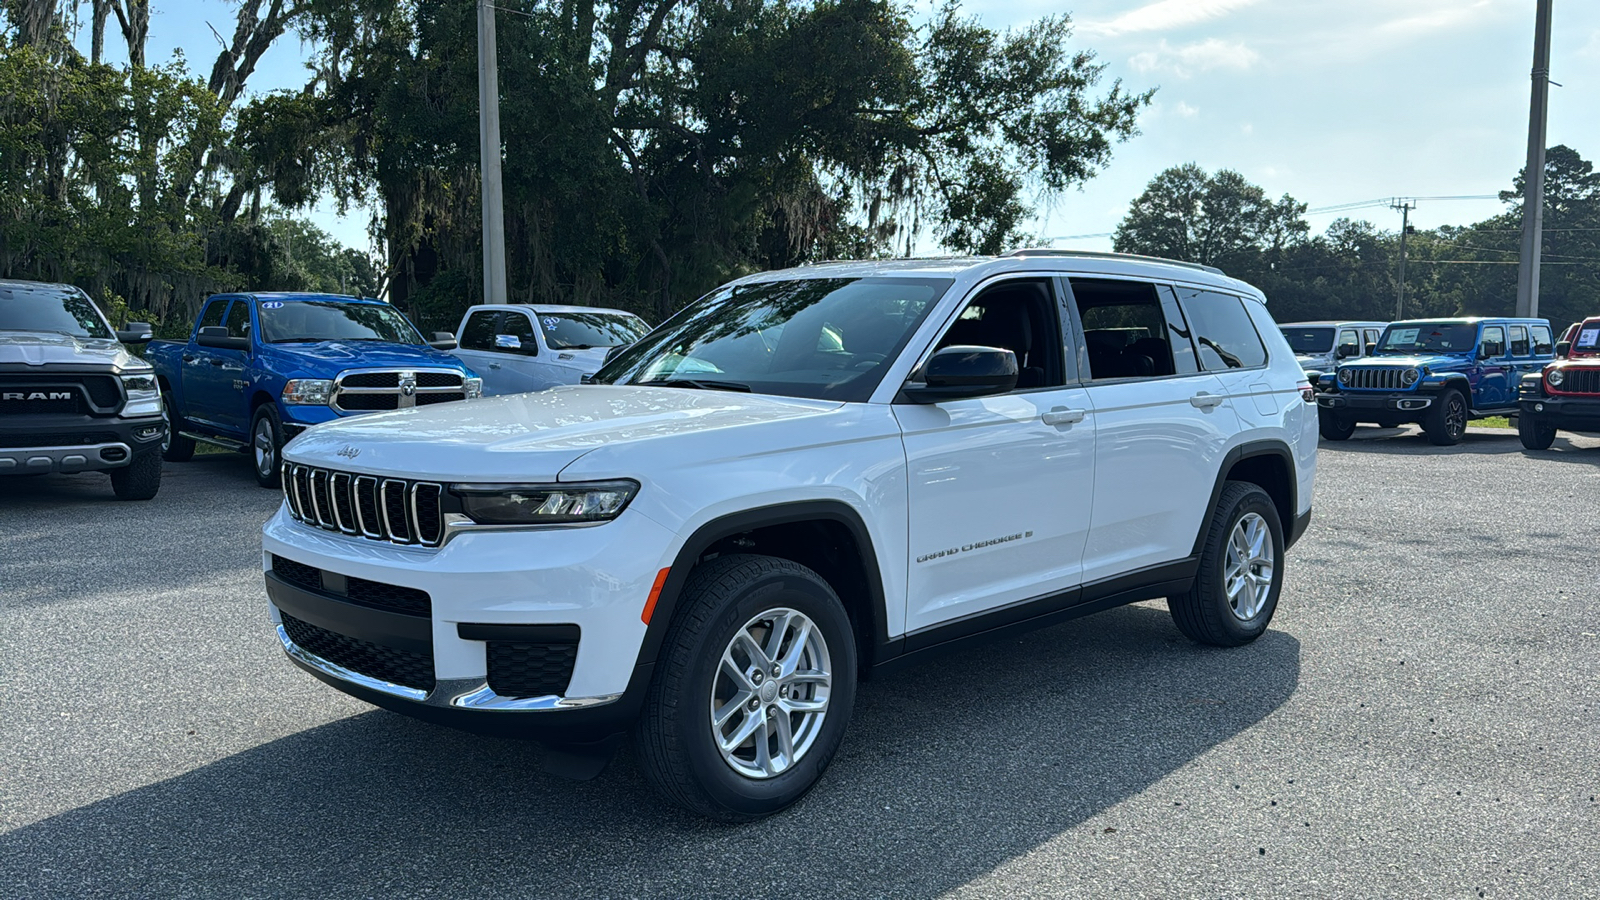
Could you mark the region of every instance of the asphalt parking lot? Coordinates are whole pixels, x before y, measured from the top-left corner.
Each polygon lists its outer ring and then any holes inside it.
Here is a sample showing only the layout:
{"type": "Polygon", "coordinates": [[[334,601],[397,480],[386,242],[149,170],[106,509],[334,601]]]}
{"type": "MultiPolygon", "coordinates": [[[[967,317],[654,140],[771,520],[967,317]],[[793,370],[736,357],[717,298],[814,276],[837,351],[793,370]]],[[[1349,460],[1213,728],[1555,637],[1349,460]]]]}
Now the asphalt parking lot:
{"type": "Polygon", "coordinates": [[[845,745],[820,787],[792,811],[753,826],[713,826],[658,803],[625,753],[597,780],[577,784],[538,774],[536,746],[459,734],[368,707],[325,687],[283,660],[265,621],[258,530],[279,496],[255,487],[244,457],[209,454],[167,469],[162,493],[150,503],[114,503],[104,476],[47,476],[0,483],[0,897],[1265,897],[1600,897],[1600,440],[1562,436],[1553,451],[1525,454],[1513,433],[1474,431],[1459,448],[1434,448],[1418,435],[1363,428],[1352,442],[1323,446],[1312,530],[1290,556],[1285,594],[1271,632],[1249,648],[1220,652],[1184,642],[1159,602],[1132,606],[957,655],[865,684],[845,745]]]}

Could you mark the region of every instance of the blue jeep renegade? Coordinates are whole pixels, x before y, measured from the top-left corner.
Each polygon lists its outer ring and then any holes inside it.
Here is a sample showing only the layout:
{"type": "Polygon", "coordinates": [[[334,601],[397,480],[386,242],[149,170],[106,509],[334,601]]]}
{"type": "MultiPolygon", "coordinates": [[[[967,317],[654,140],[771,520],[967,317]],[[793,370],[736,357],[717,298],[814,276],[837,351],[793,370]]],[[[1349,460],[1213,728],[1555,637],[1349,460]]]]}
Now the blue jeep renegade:
{"type": "Polygon", "coordinates": [[[1317,387],[1321,436],[1329,440],[1346,440],[1361,421],[1391,428],[1411,421],[1422,425],[1430,442],[1440,446],[1461,442],[1469,419],[1518,413],[1518,387],[1523,374],[1540,372],[1554,357],[1551,327],[1546,320],[1509,318],[1454,318],[1395,322],[1386,327],[1374,356],[1340,364],[1336,373],[1321,374],[1317,387]]]}

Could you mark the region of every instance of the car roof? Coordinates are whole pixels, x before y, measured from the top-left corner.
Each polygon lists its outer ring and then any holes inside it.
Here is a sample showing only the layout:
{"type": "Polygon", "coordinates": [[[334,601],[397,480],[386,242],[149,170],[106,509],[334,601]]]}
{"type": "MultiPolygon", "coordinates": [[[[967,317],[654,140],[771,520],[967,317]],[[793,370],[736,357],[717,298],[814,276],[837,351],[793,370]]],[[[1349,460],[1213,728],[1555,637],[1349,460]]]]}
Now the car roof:
{"type": "Polygon", "coordinates": [[[1279,324],[1281,328],[1311,327],[1370,326],[1380,326],[1388,324],[1387,322],[1372,320],[1347,320],[1337,319],[1331,320],[1304,321],[1279,324]]]}
{"type": "Polygon", "coordinates": [[[614,308],[571,305],[517,303],[508,304],[477,304],[472,308],[491,308],[495,306],[512,306],[533,311],[539,313],[550,313],[554,314],[567,313],[590,312],[609,313],[636,317],[636,314],[625,310],[614,308]]]}
{"type": "Polygon", "coordinates": [[[317,300],[375,304],[389,306],[384,301],[371,298],[362,298],[351,296],[317,292],[240,292],[235,294],[222,294],[217,296],[245,296],[259,300],[292,301],[313,301],[317,300]]]}
{"type": "Polygon", "coordinates": [[[1399,320],[1388,324],[1397,325],[1416,323],[1442,323],[1465,324],[1498,323],[1549,325],[1548,320],[1542,318],[1483,316],[1445,316],[1399,320]]]}

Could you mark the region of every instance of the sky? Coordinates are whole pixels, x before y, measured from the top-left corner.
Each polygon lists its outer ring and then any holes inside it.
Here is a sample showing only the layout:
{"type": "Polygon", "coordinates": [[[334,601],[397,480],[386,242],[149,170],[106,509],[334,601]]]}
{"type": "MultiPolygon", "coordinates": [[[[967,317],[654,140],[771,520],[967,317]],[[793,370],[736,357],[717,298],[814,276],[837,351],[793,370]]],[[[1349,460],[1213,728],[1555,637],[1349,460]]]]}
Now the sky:
{"type": "MultiPolygon", "coordinates": [[[[1388,230],[1399,228],[1399,213],[1388,209],[1388,199],[1494,194],[1510,186],[1526,155],[1535,0],[1162,0],[1147,3],[1100,0],[966,0],[964,8],[993,28],[1018,27],[1049,15],[1070,14],[1070,48],[1093,50],[1106,66],[1105,84],[1119,77],[1130,90],[1158,89],[1152,105],[1140,119],[1140,135],[1116,147],[1110,165],[1079,189],[1037,199],[1039,215],[1030,230],[1059,247],[1110,250],[1110,234],[1152,177],[1169,167],[1193,161],[1209,171],[1231,167],[1275,197],[1287,193],[1315,209],[1370,200],[1384,201],[1370,208],[1307,215],[1315,233],[1341,215],[1367,219],[1388,230]]],[[[1591,161],[1600,162],[1600,4],[1591,0],[1555,0],[1552,33],[1550,106],[1547,145],[1567,144],[1591,161]]],[[[207,73],[221,45],[208,26],[231,35],[233,8],[223,0],[155,0],[147,56],[154,63],[181,49],[195,70],[207,73]]],[[[309,49],[291,35],[268,50],[248,85],[253,92],[301,87],[309,49]]],[[[1498,200],[1418,200],[1410,220],[1420,228],[1475,222],[1502,210],[1498,200]]],[[[366,210],[343,216],[324,203],[307,216],[347,246],[368,247],[366,210]]],[[[106,41],[111,62],[122,50],[113,20],[106,41]]]]}

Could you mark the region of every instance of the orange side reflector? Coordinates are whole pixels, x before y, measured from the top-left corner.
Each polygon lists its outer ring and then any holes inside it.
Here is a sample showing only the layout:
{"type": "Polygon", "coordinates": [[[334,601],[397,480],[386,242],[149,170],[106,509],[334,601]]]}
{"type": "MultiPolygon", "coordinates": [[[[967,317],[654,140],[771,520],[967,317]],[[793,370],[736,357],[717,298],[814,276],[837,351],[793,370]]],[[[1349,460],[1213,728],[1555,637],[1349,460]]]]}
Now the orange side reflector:
{"type": "Polygon", "coordinates": [[[650,623],[656,605],[670,571],[670,567],[661,569],[656,577],[641,615],[642,622],[647,625],[650,623]]]}

